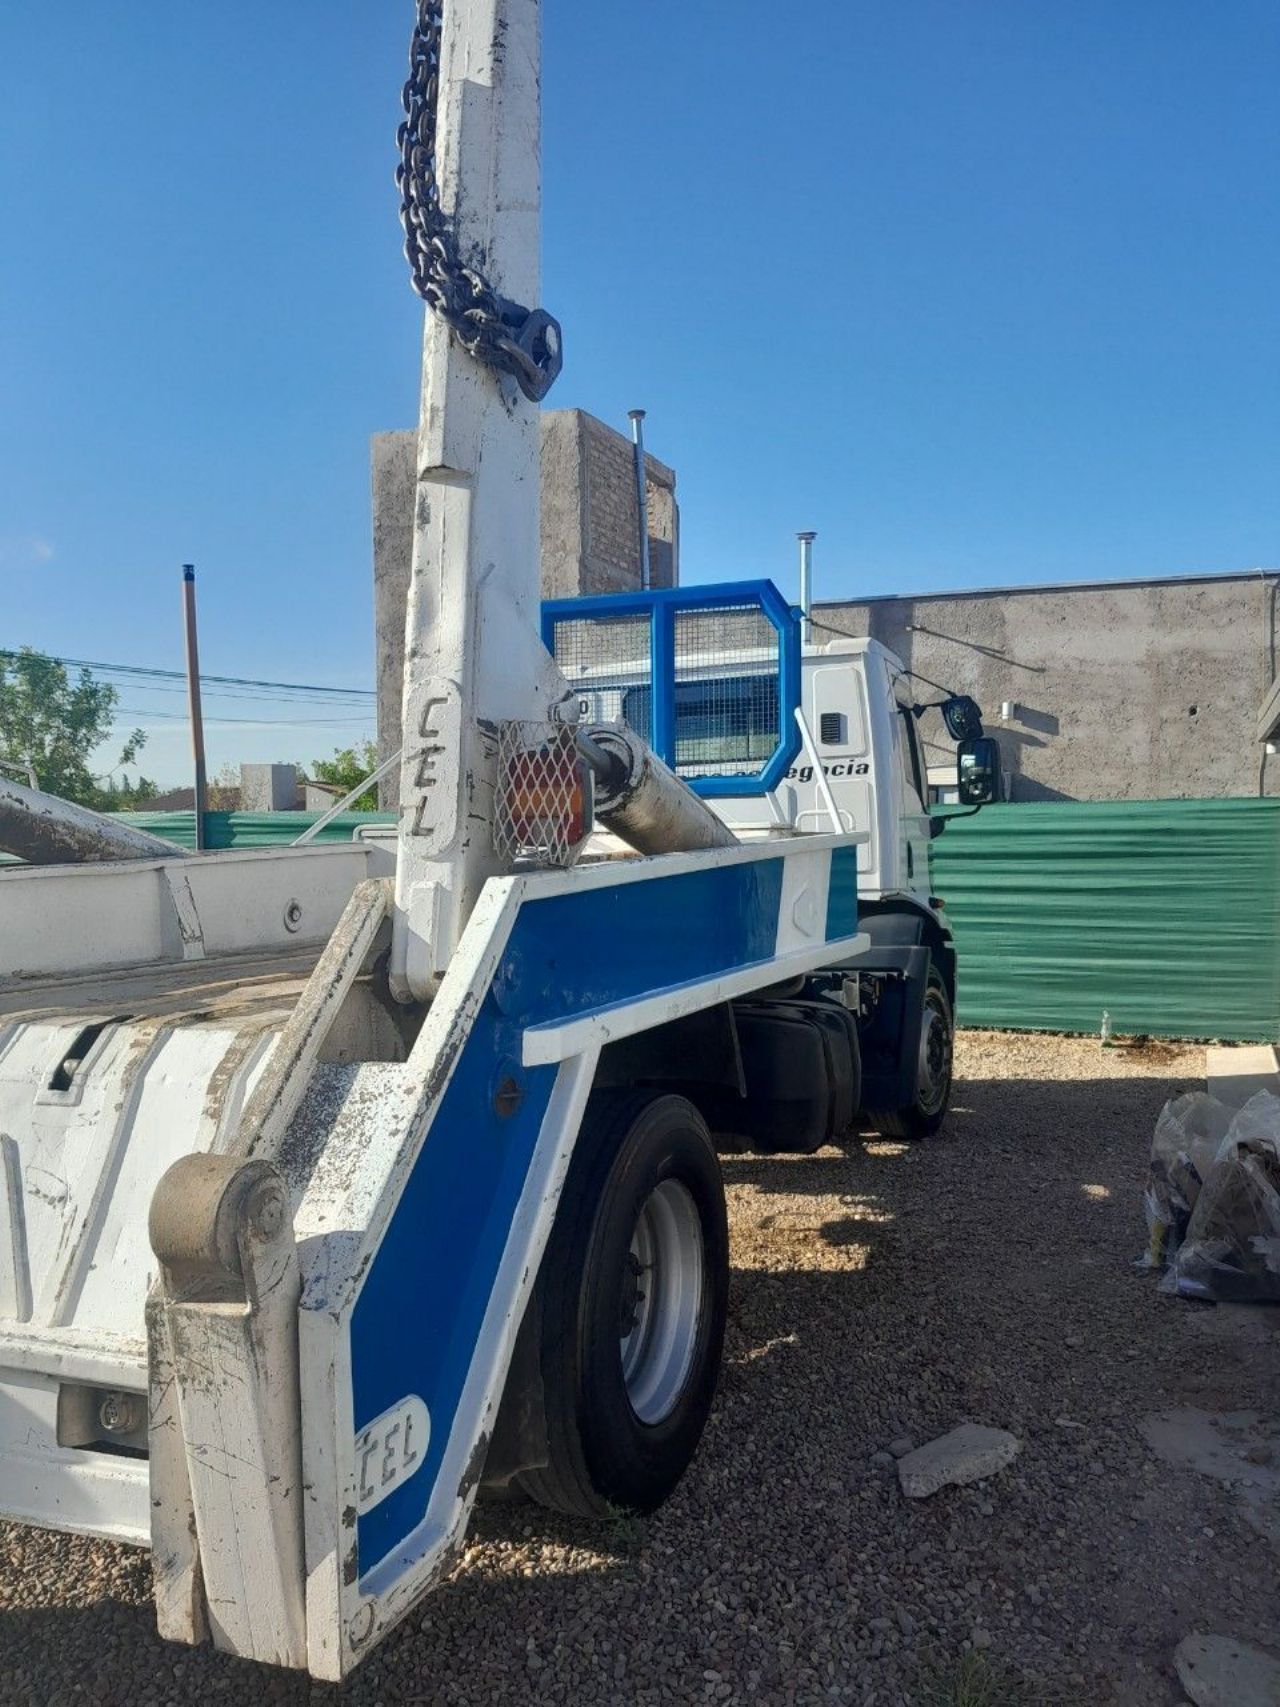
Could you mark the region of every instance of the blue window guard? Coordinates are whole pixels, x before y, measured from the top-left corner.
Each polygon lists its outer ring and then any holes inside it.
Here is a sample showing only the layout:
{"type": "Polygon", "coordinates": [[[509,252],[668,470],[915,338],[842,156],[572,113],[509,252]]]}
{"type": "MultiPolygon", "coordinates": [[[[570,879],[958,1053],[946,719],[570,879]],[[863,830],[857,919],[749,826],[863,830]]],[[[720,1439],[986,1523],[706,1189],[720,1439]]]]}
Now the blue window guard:
{"type": "Polygon", "coordinates": [[[703,798],[760,795],[776,789],[800,749],[800,736],[795,715],[801,695],[801,616],[768,580],[743,582],[547,601],[542,606],[542,638],[573,688],[582,695],[584,715],[592,721],[625,721],[703,798]]]}

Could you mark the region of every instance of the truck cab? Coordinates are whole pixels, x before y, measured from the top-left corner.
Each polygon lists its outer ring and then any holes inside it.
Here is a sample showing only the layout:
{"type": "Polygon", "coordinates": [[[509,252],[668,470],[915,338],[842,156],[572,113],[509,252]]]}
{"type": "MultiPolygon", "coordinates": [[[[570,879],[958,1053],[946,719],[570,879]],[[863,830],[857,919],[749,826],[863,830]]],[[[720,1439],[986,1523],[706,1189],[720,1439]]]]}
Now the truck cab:
{"type": "MultiPolygon", "coordinates": [[[[920,718],[939,718],[938,707],[918,712],[910,678],[898,657],[873,638],[843,638],[803,649],[800,686],[805,738],[801,750],[772,794],[716,799],[712,805],[739,834],[785,827],[798,833],[839,829],[863,832],[858,851],[859,914],[870,945],[854,959],[811,980],[813,994],[839,992],[857,1013],[862,1067],[861,1102],[864,1121],[890,1136],[921,1138],[939,1130],[950,1101],[957,970],[953,933],[930,882],[930,846],[946,821],[932,816],[920,718]]],[[[961,793],[981,805],[979,789],[961,793]]]]}
{"type": "MultiPolygon", "coordinates": [[[[794,759],[767,793],[755,785],[762,763],[777,744],[781,724],[776,658],[751,627],[727,617],[715,656],[680,658],[674,696],[674,758],[680,775],[695,786],[716,780],[708,803],[739,838],[855,832],[859,918],[869,943],[857,956],[806,980],[800,999],[838,1000],[856,1015],[861,1062],[860,1105],[864,1123],[896,1137],[921,1137],[939,1130],[950,1101],[957,957],[951,929],[930,882],[930,846],[946,820],[932,816],[921,722],[936,719],[938,740],[982,729],[977,706],[953,696],[921,708],[901,660],[875,639],[851,637],[801,649],[799,696],[801,738],[794,759]]],[[[599,656],[569,671],[583,719],[622,722],[648,737],[653,712],[645,644],[633,636],[607,657],[599,656]]],[[[966,739],[957,749],[956,796],[974,807],[986,802],[999,761],[993,742],[966,739]]],[[[563,601],[557,620],[572,619],[573,601],[563,601]]],[[[597,853],[609,852],[608,836],[594,839],[597,853]]]]}
{"type": "MultiPolygon", "coordinates": [[[[868,839],[859,847],[859,891],[867,899],[890,895],[914,896],[923,906],[929,903],[929,848],[935,824],[930,820],[926,766],[909,680],[896,656],[876,640],[852,638],[805,649],[802,664],[802,707],[820,765],[843,828],[865,830],[868,839]]],[[[735,831],[781,823],[802,832],[835,828],[821,789],[814,755],[802,749],[773,796],[732,798],[715,802],[717,809],[735,831]]]]}

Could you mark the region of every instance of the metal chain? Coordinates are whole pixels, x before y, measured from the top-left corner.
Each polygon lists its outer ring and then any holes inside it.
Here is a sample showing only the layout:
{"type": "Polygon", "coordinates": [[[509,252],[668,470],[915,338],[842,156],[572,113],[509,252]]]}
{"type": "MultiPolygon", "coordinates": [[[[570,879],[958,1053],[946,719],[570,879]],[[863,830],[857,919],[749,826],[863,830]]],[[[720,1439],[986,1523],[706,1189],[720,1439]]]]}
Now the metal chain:
{"type": "Polygon", "coordinates": [[[499,296],[480,272],[464,262],[452,224],[441,208],[436,166],[436,127],[439,86],[441,34],[445,0],[416,0],[416,17],[410,52],[410,71],[401,96],[405,117],[396,134],[400,157],[395,179],[401,196],[400,214],[413,289],[446,323],[454,337],[473,357],[513,377],[526,397],[539,402],[549,390],[562,366],[561,332],[558,321],[541,309],[528,310],[499,296]]]}

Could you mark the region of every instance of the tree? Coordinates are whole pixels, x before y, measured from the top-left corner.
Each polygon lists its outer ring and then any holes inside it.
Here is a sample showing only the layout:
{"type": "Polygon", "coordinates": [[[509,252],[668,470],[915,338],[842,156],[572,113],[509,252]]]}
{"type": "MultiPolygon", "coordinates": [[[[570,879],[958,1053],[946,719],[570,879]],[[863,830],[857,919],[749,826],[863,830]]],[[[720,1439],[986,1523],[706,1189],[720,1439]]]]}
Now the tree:
{"type": "MultiPolygon", "coordinates": [[[[113,803],[109,792],[98,787],[89,768],[89,755],[111,732],[119,691],[112,685],[96,680],[86,667],[73,684],[64,665],[26,646],[17,652],[0,650],[0,759],[6,773],[27,781],[27,770],[34,770],[39,788],[71,801],[94,807],[113,803]]],[[[127,739],[114,769],[133,763],[145,742],[145,731],[136,728],[127,739]]]]}
{"type": "Polygon", "coordinates": [[[241,779],[238,768],[225,762],[207,782],[207,803],[209,811],[231,811],[237,809],[240,801],[241,779]]]}
{"type": "MultiPolygon", "coordinates": [[[[334,786],[344,795],[354,788],[377,767],[379,761],[375,742],[366,740],[356,746],[336,750],[331,759],[314,761],[311,772],[315,780],[334,786]]],[[[362,793],[352,804],[352,810],[377,810],[377,787],[375,785],[362,793]]]]}
{"type": "Polygon", "coordinates": [[[163,792],[159,784],[140,773],[132,783],[127,774],[122,773],[118,783],[114,775],[107,776],[105,788],[96,790],[91,803],[96,810],[107,812],[123,812],[146,808],[155,797],[163,792]]]}

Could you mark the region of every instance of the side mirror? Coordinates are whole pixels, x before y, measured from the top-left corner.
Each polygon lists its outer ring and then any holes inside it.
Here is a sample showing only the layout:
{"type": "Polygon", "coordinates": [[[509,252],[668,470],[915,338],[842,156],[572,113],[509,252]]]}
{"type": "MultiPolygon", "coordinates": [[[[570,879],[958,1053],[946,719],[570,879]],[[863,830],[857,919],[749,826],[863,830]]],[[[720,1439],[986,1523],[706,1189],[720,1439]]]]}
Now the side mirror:
{"type": "Polygon", "coordinates": [[[963,743],[982,736],[983,730],[981,709],[973,698],[967,695],[952,695],[942,702],[940,708],[944,723],[952,740],[963,743]]]}
{"type": "Polygon", "coordinates": [[[961,741],[957,750],[957,782],[959,802],[963,805],[977,807],[996,801],[999,797],[1001,765],[999,744],[994,738],[980,736],[961,741]]]}

